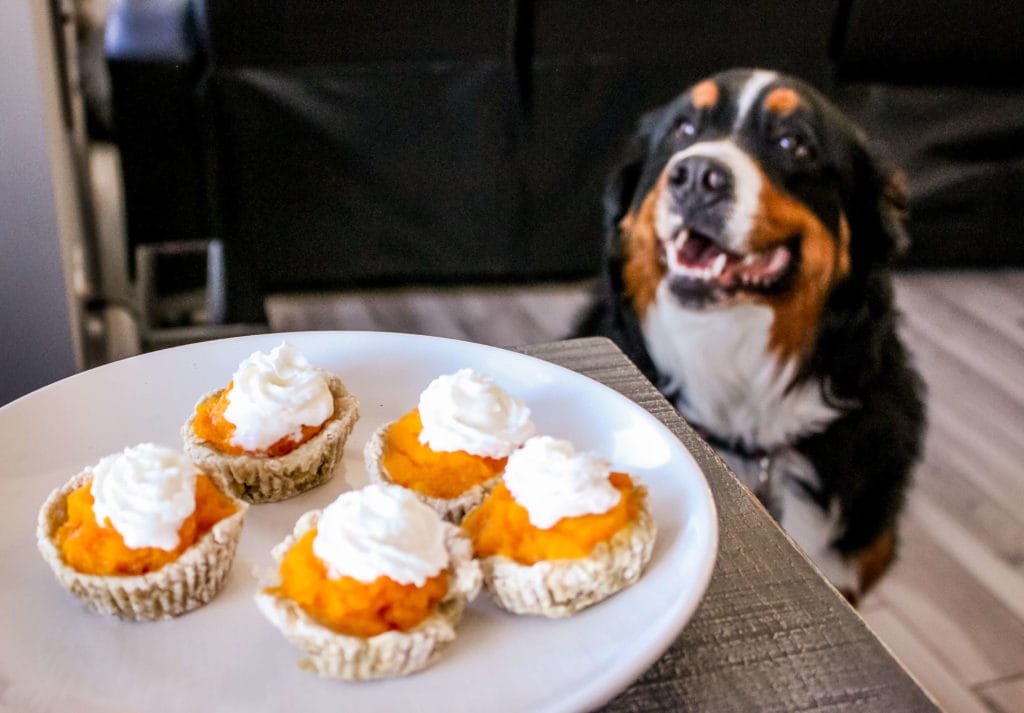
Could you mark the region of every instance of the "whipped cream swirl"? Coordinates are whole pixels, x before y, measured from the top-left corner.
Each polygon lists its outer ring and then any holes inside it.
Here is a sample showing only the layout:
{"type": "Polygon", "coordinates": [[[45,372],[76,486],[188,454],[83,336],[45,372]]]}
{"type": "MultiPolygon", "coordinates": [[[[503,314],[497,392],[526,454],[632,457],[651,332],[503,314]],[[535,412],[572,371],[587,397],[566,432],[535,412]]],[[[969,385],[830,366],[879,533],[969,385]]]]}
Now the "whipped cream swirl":
{"type": "Polygon", "coordinates": [[[286,436],[295,441],[301,440],[303,426],[319,426],[333,414],[334,404],[326,373],[320,369],[312,366],[300,352],[288,343],[283,342],[268,353],[255,352],[241,363],[232,378],[233,385],[228,395],[228,405],[224,412],[224,417],[236,427],[230,443],[247,451],[263,451],[286,436]]]}
{"type": "Polygon", "coordinates": [[[93,509],[97,522],[103,526],[108,518],[110,524],[122,537],[128,548],[154,547],[169,551],[179,546],[179,530],[183,522],[195,511],[195,486],[198,470],[184,454],[153,443],[143,443],[101,459],[92,469],[91,493],[94,499],[93,509]]]}
{"type": "Polygon", "coordinates": [[[402,584],[423,585],[426,580],[448,567],[450,558],[445,543],[445,524],[436,512],[424,504],[405,488],[390,485],[372,484],[361,489],[344,493],[322,511],[312,545],[314,554],[326,564],[330,578],[351,577],[368,584],[382,575],[402,584]]]}
{"type": "Polygon", "coordinates": [[[538,436],[530,439],[519,449],[510,456],[504,474],[504,482],[516,502],[527,509],[531,525],[547,530],[563,518],[605,513],[621,501],[621,493],[609,481],[610,463],[597,454],[586,452],[576,453],[570,442],[546,436],[538,436]]]}
{"type": "Polygon", "coordinates": [[[440,376],[430,383],[420,396],[418,407],[423,427],[418,440],[433,450],[441,452],[464,451],[474,455],[495,458],[506,458],[524,441],[534,434],[534,425],[530,419],[530,409],[495,383],[492,379],[466,368],[451,375],[440,376]]]}

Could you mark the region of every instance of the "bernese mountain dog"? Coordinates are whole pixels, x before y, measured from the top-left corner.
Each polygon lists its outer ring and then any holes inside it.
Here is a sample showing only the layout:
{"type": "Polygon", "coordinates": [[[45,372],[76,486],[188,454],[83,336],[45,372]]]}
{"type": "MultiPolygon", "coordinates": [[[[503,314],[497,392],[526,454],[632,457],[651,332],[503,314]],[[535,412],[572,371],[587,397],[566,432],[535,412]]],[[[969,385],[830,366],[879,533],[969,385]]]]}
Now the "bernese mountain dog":
{"type": "Polygon", "coordinates": [[[808,84],[770,70],[729,70],[698,83],[672,102],[643,116],[605,192],[606,255],[597,295],[577,326],[578,335],[603,335],[613,339],[723,458],[839,590],[856,603],[894,558],[897,519],[922,442],[924,426],[923,385],[899,338],[889,266],[906,244],[904,193],[899,175],[880,159],[860,129],[808,84]]]}

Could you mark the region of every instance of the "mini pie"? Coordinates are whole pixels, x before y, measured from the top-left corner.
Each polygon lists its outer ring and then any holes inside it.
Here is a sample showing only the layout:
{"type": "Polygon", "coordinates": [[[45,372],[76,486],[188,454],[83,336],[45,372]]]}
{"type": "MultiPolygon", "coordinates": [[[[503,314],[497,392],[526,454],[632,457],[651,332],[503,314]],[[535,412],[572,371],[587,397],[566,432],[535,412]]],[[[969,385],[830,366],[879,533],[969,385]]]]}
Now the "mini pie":
{"type": "Polygon", "coordinates": [[[157,620],[178,616],[210,602],[222,588],[232,564],[248,505],[232,497],[229,490],[214,477],[198,474],[196,481],[196,509],[180,527],[178,547],[171,551],[150,547],[132,549],[126,545],[122,536],[107,520],[101,525],[96,522],[90,488],[93,478],[92,470],[87,468],[50,493],[40,510],[37,525],[37,545],[43,557],[53,570],[60,584],[94,611],[129,620],[157,620]]]}
{"type": "Polygon", "coordinates": [[[280,569],[263,577],[256,601],[259,608],[289,641],[308,655],[299,665],[329,679],[356,680],[402,676],[430,666],[455,637],[455,628],[461,618],[466,603],[475,597],[481,585],[481,575],[468,540],[458,527],[436,520],[444,529],[444,546],[449,556],[449,567],[425,581],[424,586],[402,585],[383,576],[368,585],[346,576],[338,580],[327,579],[326,565],[313,554],[312,545],[323,510],[314,510],[301,515],[291,534],[271,551],[280,569]],[[302,596],[302,604],[289,596],[290,591],[302,596]],[[324,589],[336,588],[337,595],[324,589]],[[333,616],[335,624],[325,621],[333,616]]]}
{"type": "Polygon", "coordinates": [[[507,458],[498,459],[476,456],[462,451],[448,452],[435,452],[417,440],[422,427],[418,409],[414,409],[399,420],[382,425],[371,436],[364,448],[364,459],[370,482],[400,485],[414,491],[419,499],[432,508],[447,521],[458,524],[470,510],[480,504],[489,492],[499,483],[507,458]]]}
{"type": "Polygon", "coordinates": [[[648,510],[646,489],[624,473],[611,472],[607,481],[621,494],[618,503],[605,512],[560,518],[551,527],[541,528],[531,523],[529,511],[514,498],[505,483],[499,484],[481,505],[467,515],[461,526],[473,541],[475,554],[479,559],[487,592],[499,606],[513,613],[561,617],[569,616],[608,597],[638,580],[651,557],[656,536],[656,526],[648,510]]]}
{"type": "Polygon", "coordinates": [[[230,442],[235,426],[223,416],[230,401],[232,383],[225,389],[214,390],[201,398],[181,431],[186,453],[204,470],[220,474],[238,497],[253,503],[275,502],[294,496],[320,485],[330,479],[343,454],[345,444],[359,416],[357,398],[349,393],[340,378],[319,369],[325,376],[334,403],[333,414],[318,426],[302,425],[302,440],[297,442],[285,437],[263,451],[246,451],[230,442]]]}
{"type": "Polygon", "coordinates": [[[448,521],[458,524],[469,510],[478,505],[500,480],[509,455],[534,432],[529,409],[488,377],[468,369],[462,369],[454,374],[438,377],[420,394],[419,405],[396,421],[385,424],[375,431],[364,448],[364,459],[371,482],[400,485],[410,490],[448,521]]]}

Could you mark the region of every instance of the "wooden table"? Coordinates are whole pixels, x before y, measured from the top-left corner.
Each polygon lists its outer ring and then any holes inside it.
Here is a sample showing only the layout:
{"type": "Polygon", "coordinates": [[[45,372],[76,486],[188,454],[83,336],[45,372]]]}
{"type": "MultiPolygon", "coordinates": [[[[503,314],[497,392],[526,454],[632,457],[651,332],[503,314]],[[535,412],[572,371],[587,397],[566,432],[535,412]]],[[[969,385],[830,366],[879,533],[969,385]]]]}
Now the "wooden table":
{"type": "Polygon", "coordinates": [[[676,642],[646,674],[609,704],[605,710],[650,713],[661,711],[765,712],[772,711],[854,711],[891,713],[939,710],[869,629],[845,600],[827,583],[702,439],[682,420],[676,411],[609,340],[590,338],[524,347],[518,351],[567,367],[603,383],[625,395],[659,418],[691,452],[706,476],[718,507],[721,545],[714,574],[701,605],[676,642]]]}

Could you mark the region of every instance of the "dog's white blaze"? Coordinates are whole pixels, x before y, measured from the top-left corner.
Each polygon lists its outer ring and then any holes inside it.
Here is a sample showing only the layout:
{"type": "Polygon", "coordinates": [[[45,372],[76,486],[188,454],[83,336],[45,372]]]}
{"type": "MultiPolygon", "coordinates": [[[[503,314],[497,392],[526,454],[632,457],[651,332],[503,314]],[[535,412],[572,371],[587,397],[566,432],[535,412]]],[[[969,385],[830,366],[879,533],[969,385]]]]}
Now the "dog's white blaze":
{"type": "MultiPolygon", "coordinates": [[[[673,155],[667,163],[665,171],[670,172],[679,161],[695,155],[713,159],[725,165],[731,173],[734,183],[734,198],[730,214],[726,221],[722,237],[726,243],[725,247],[734,252],[743,253],[749,250],[750,235],[759,207],[760,196],[762,189],[762,174],[750,156],[729,139],[709,142],[698,142],[673,155]]],[[[655,231],[663,241],[672,238],[682,225],[682,220],[677,211],[674,200],[668,190],[662,192],[655,208],[655,231]]]]}
{"type": "Polygon", "coordinates": [[[778,73],[764,70],[756,70],[749,77],[740,91],[737,101],[737,115],[733,125],[734,130],[739,130],[745,121],[755,101],[766,87],[778,78],[778,73]]]}
{"type": "Polygon", "coordinates": [[[686,395],[676,405],[683,415],[724,438],[739,441],[748,447],[770,449],[781,446],[800,436],[820,431],[838,416],[838,412],[823,401],[818,381],[812,380],[792,389],[787,389],[798,366],[795,360],[779,365],[776,355],[769,350],[769,340],[775,312],[764,305],[747,305],[691,310],[681,305],[663,280],[645,316],[644,331],[649,353],[660,372],[671,377],[670,390],[680,389],[686,395]]]}

